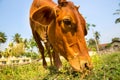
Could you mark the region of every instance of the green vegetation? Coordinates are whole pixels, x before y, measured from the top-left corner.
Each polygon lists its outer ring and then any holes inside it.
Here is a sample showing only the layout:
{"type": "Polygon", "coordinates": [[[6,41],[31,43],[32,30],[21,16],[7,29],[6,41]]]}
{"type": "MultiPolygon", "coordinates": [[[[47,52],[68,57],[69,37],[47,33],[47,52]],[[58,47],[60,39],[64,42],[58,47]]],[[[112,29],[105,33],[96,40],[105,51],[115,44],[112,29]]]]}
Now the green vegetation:
{"type": "Polygon", "coordinates": [[[7,39],[7,37],[5,33],[4,32],[0,32],[0,44],[3,43],[5,43],[7,39]]]}
{"type": "Polygon", "coordinates": [[[93,56],[92,58],[94,66],[94,68],[92,72],[91,71],[91,75],[90,75],[86,78],[92,80],[90,79],[98,80],[119,80],[120,78],[119,74],[120,76],[120,63],[119,65],[120,61],[120,52],[116,52],[116,53],[105,54],[97,56],[98,55],[93,56]]]}
{"type": "MultiPolygon", "coordinates": [[[[22,38],[20,34],[18,33],[17,33],[11,38],[13,38],[9,43],[7,48],[6,48],[2,50],[1,47],[3,46],[0,45],[0,54],[0,58],[2,56],[7,57],[11,56],[20,57],[24,56],[29,57],[33,58],[31,59],[35,59],[41,56],[39,56],[39,52],[37,46],[37,45],[33,37],[29,38],[31,39],[26,39],[22,38]]],[[[1,32],[0,33],[0,43],[1,45],[1,43],[5,43],[7,39],[5,33],[1,32]]]]}
{"type": "MultiPolygon", "coordinates": [[[[49,67],[46,69],[43,68],[41,63],[38,63],[38,62],[25,65],[7,66],[1,66],[0,69],[0,80],[79,80],[82,75],[81,73],[74,73],[69,65],[66,61],[63,61],[63,69],[62,69],[59,71],[58,71],[53,67],[49,67]]],[[[116,52],[116,53],[107,54],[99,55],[94,55],[92,58],[94,68],[93,69],[84,79],[85,80],[120,80],[120,52],[116,52]]]]}
{"type": "MultiPolygon", "coordinates": [[[[114,15],[118,15],[118,17],[120,14],[120,9],[119,7],[118,9],[116,9],[115,13],[112,14],[114,15]]],[[[115,20],[116,25],[118,23],[120,23],[120,17],[119,17],[115,20]]],[[[120,8],[120,3],[118,3],[118,5],[120,8]]]]}

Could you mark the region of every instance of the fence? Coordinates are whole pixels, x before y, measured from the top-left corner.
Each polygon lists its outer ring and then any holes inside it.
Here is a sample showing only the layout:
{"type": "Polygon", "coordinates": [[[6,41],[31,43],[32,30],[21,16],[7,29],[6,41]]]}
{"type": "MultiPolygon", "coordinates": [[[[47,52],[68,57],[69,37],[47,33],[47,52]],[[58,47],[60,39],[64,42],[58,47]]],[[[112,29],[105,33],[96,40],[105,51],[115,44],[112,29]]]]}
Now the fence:
{"type": "Polygon", "coordinates": [[[0,65],[9,65],[20,64],[24,64],[31,63],[31,58],[26,57],[22,57],[18,58],[13,56],[14,57],[11,57],[5,58],[3,55],[0,59],[0,65]]]}

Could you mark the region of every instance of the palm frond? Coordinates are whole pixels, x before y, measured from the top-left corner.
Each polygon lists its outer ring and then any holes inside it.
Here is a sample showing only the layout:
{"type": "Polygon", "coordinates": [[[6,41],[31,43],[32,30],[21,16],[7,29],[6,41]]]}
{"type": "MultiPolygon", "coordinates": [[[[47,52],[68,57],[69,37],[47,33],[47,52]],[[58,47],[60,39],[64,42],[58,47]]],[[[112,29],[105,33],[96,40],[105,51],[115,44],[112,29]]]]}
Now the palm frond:
{"type": "Polygon", "coordinates": [[[120,23],[120,18],[117,18],[115,21],[116,25],[118,23],[120,23]]]}

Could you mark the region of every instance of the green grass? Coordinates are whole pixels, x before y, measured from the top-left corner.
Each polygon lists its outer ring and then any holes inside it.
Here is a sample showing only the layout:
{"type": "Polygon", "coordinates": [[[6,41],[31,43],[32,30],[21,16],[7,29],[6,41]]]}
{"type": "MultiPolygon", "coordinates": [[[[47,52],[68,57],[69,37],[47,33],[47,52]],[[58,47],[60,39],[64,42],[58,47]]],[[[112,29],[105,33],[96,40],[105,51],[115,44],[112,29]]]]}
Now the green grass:
{"type": "MultiPolygon", "coordinates": [[[[69,65],[66,61],[63,61],[63,69],[61,71],[57,71],[54,67],[49,67],[46,69],[43,68],[41,64],[42,63],[33,63],[25,65],[15,66],[1,66],[0,69],[0,80],[79,80],[82,74],[80,73],[74,73],[69,65]]],[[[92,71],[91,70],[90,74],[85,77],[84,80],[120,80],[120,52],[116,52],[116,53],[100,55],[94,55],[92,58],[93,65],[94,67],[92,71]]]]}
{"type": "Polygon", "coordinates": [[[91,73],[91,75],[90,75],[86,78],[92,80],[90,79],[94,80],[92,79],[97,80],[120,80],[120,52],[118,52],[116,53],[107,54],[101,55],[96,55],[92,57],[92,61],[93,61],[94,68],[91,73]]]}

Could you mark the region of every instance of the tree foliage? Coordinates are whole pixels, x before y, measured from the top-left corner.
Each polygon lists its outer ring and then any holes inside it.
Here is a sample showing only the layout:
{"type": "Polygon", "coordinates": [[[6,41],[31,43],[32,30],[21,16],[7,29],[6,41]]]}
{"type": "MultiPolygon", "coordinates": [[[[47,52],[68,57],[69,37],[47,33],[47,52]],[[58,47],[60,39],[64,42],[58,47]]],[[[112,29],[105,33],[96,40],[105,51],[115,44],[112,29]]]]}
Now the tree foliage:
{"type": "Polygon", "coordinates": [[[7,37],[4,32],[0,32],[0,43],[5,43],[7,39],[7,37]]]}
{"type": "Polygon", "coordinates": [[[20,34],[18,33],[16,33],[13,37],[13,42],[18,43],[22,42],[22,39],[20,34]]]}
{"type": "Polygon", "coordinates": [[[116,41],[120,41],[120,38],[118,37],[114,37],[113,39],[112,37],[112,42],[116,41]]]}
{"type": "Polygon", "coordinates": [[[34,39],[33,36],[28,40],[26,39],[25,41],[26,49],[31,52],[34,52],[34,48],[37,48],[37,44],[34,39]]]}
{"type": "Polygon", "coordinates": [[[97,30],[94,34],[95,39],[99,45],[99,40],[101,35],[100,34],[97,30]]]}
{"type": "Polygon", "coordinates": [[[96,43],[94,39],[92,38],[91,38],[87,41],[89,50],[95,51],[96,49],[96,43]]]}
{"type": "MultiPolygon", "coordinates": [[[[120,2],[119,4],[119,8],[117,9],[116,9],[115,13],[112,14],[114,15],[119,15],[120,17],[120,2]]],[[[118,23],[120,23],[120,18],[119,16],[115,21],[116,25],[118,23]]]]}
{"type": "Polygon", "coordinates": [[[87,23],[86,26],[87,30],[90,30],[90,27],[96,27],[96,25],[95,24],[91,24],[87,23]]]}

